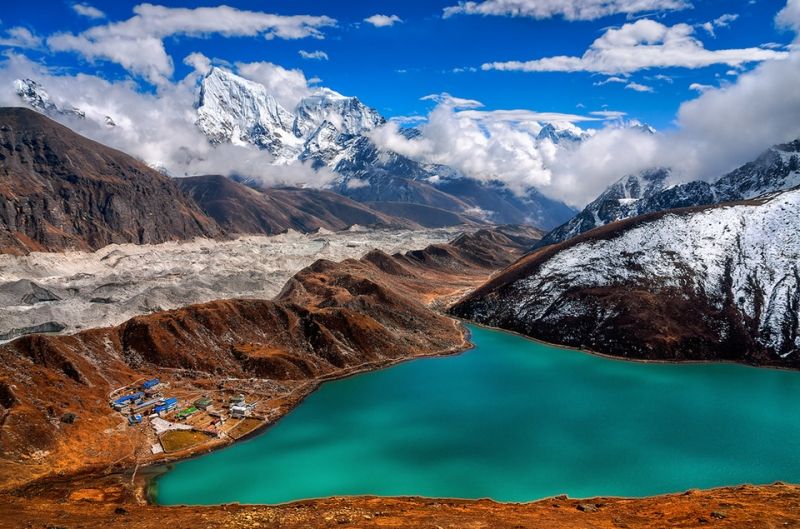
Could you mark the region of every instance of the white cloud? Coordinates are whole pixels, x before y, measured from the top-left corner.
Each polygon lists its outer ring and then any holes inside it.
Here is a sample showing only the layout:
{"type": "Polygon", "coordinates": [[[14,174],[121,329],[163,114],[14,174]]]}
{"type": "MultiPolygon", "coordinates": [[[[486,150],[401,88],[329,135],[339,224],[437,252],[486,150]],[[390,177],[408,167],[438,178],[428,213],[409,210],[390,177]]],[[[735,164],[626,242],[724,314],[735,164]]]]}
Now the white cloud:
{"type": "Polygon", "coordinates": [[[320,50],[316,50],[311,52],[304,50],[299,50],[298,53],[303,59],[314,60],[329,60],[329,55],[325,52],[320,50]]]}
{"type": "Polygon", "coordinates": [[[702,93],[703,93],[714,88],[713,86],[705,84],[697,83],[692,83],[689,85],[689,89],[695,91],[702,93]]]}
{"type": "Polygon", "coordinates": [[[731,23],[739,18],[739,14],[724,14],[719,17],[711,21],[706,22],[700,25],[706,32],[713,37],[716,37],[715,29],[723,27],[728,27],[731,23]]]}
{"type": "Polygon", "coordinates": [[[800,0],[788,0],[787,5],[777,14],[776,21],[779,27],[793,30],[797,33],[800,33],[800,0]]]}
{"type": "Polygon", "coordinates": [[[371,133],[371,138],[380,146],[420,161],[448,165],[473,178],[483,181],[500,180],[515,192],[522,193],[530,188],[549,185],[551,173],[547,167],[555,152],[555,147],[549,139],[538,141],[536,137],[541,130],[544,121],[557,123],[559,128],[579,133],[583,132],[572,122],[601,121],[606,116],[587,116],[550,112],[539,112],[528,110],[477,110],[483,106],[479,101],[457,97],[445,93],[426,96],[422,99],[438,102],[418,129],[421,135],[411,139],[400,133],[398,123],[391,121],[371,133]]]}
{"type": "Polygon", "coordinates": [[[482,102],[475,100],[455,97],[446,92],[438,94],[431,94],[420,97],[420,100],[425,101],[432,101],[444,105],[456,108],[479,108],[484,106],[482,102]]]}
{"type": "Polygon", "coordinates": [[[17,26],[6,30],[5,37],[0,38],[0,46],[4,46],[14,48],[23,48],[33,49],[41,47],[43,42],[41,37],[37,36],[27,28],[21,26],[17,26]]]}
{"type": "Polygon", "coordinates": [[[328,170],[316,172],[308,166],[298,163],[285,166],[272,165],[273,157],[265,151],[231,145],[213,146],[195,125],[196,74],[178,82],[162,86],[157,93],[141,92],[134,82],[128,81],[111,82],[92,75],[59,75],[19,55],[11,54],[0,63],[0,106],[22,106],[22,101],[14,91],[13,81],[18,78],[30,78],[42,83],[58,106],[69,108],[73,105],[86,112],[86,119],[78,119],[67,116],[57,116],[59,120],[80,134],[128,153],[155,167],[165,168],[172,176],[207,174],[239,175],[260,180],[267,185],[302,185],[321,186],[332,181],[335,176],[328,170]],[[115,128],[105,126],[105,116],[110,116],[116,124],[115,128]]]}
{"type": "Polygon", "coordinates": [[[557,56],[525,61],[496,62],[483,64],[481,69],[492,70],[538,72],[547,71],[556,72],[572,72],[583,71],[610,74],[622,74],[650,68],[670,67],[698,68],[718,64],[737,66],[746,63],[785,58],[786,52],[754,48],[711,50],[706,49],[701,41],[693,37],[694,28],[686,23],[669,26],[647,19],[643,19],[607,31],[593,43],[582,56],[557,56]]]}
{"type": "Polygon", "coordinates": [[[410,115],[408,116],[396,116],[389,118],[389,121],[395,122],[399,125],[413,125],[421,123],[427,121],[427,117],[420,115],[410,115]]]}
{"type": "Polygon", "coordinates": [[[203,38],[215,33],[225,36],[262,36],[267,39],[277,38],[294,39],[309,37],[322,38],[321,28],[334,25],[336,21],[330,17],[304,15],[284,16],[260,12],[239,10],[228,6],[191,8],[172,8],[147,4],[141,4],[134,7],[134,16],[127,20],[94,27],[78,34],[60,33],[53,35],[46,40],[51,50],[77,52],[90,61],[101,59],[117,63],[132,73],[143,77],[155,84],[164,84],[173,72],[173,61],[164,48],[163,39],[169,36],[182,35],[203,38]]]}
{"type": "Polygon", "coordinates": [[[72,4],[72,9],[78,14],[85,17],[92,19],[102,19],[106,17],[105,13],[99,9],[87,3],[83,2],[84,3],[78,3],[72,4]]]}
{"type": "Polygon", "coordinates": [[[593,83],[594,86],[600,86],[611,83],[626,83],[629,81],[624,78],[616,76],[612,76],[603,80],[593,83]]]}
{"type": "Polygon", "coordinates": [[[681,0],[486,0],[482,1],[462,1],[457,5],[444,8],[444,18],[459,14],[510,16],[544,19],[560,16],[567,20],[592,20],[607,16],[619,14],[633,15],[638,13],[680,10],[690,8],[691,4],[687,1],[681,0]]]}
{"type": "MultiPolygon", "coordinates": [[[[671,167],[675,180],[714,179],[755,158],[768,146],[800,138],[800,90],[791,89],[800,85],[800,48],[793,48],[779,60],[762,62],[750,71],[740,72],[734,82],[718,87],[693,86],[704,91],[694,99],[682,104],[675,119],[675,128],[665,132],[650,133],[634,121],[623,122],[624,115],[610,110],[596,110],[588,115],[605,119],[606,125],[575,146],[564,148],[555,146],[548,140],[534,141],[539,125],[512,111],[481,111],[479,102],[439,95],[429,97],[441,103],[428,115],[428,123],[419,126],[422,135],[413,139],[404,138],[391,124],[376,130],[372,138],[379,144],[419,160],[449,164],[475,179],[500,179],[517,191],[533,186],[546,195],[580,208],[622,176],[653,167],[671,167]],[[470,102],[471,109],[458,110],[457,103],[470,102]]],[[[788,6],[778,20],[786,21],[788,6]]],[[[529,115],[534,120],[543,116],[534,113],[529,115]]],[[[800,0],[790,0],[789,6],[796,5],[800,0]]]]}
{"type": "Polygon", "coordinates": [[[562,151],[549,167],[553,174],[552,185],[540,189],[547,195],[564,200],[573,205],[581,206],[596,196],[606,187],[621,177],[651,167],[672,167],[675,180],[714,179],[755,158],[768,146],[800,138],[800,91],[786,88],[800,86],[800,52],[795,51],[786,60],[765,62],[749,72],[740,74],[734,83],[718,88],[708,87],[695,99],[682,104],[676,118],[675,131],[655,134],[641,134],[632,129],[604,128],[572,151],[562,151]]]}
{"type": "Polygon", "coordinates": [[[553,112],[539,112],[531,110],[519,109],[515,110],[493,110],[489,111],[467,110],[462,110],[458,112],[459,116],[476,120],[484,123],[491,122],[495,123],[504,122],[512,123],[551,122],[563,122],[574,123],[592,121],[598,121],[597,117],[586,116],[573,114],[553,112]]]}
{"type": "Polygon", "coordinates": [[[310,80],[306,78],[302,70],[296,69],[287,69],[281,66],[268,62],[239,63],[235,64],[238,73],[244,77],[264,85],[269,93],[283,106],[288,109],[293,109],[302,98],[311,95],[310,80]]]}
{"type": "Polygon", "coordinates": [[[198,52],[193,52],[184,58],[183,63],[191,67],[197,72],[202,75],[204,75],[210,71],[211,67],[211,60],[203,54],[198,52]]]}
{"type": "Polygon", "coordinates": [[[654,91],[652,87],[638,83],[634,82],[629,82],[624,88],[639,92],[652,92],[654,91]]]}
{"type": "Polygon", "coordinates": [[[364,19],[364,21],[376,27],[388,27],[392,26],[397,23],[403,23],[402,19],[396,15],[390,15],[376,14],[371,16],[364,19]]]}
{"type": "Polygon", "coordinates": [[[591,111],[590,114],[594,116],[598,116],[603,118],[607,120],[617,120],[622,118],[628,114],[622,111],[601,110],[599,111],[591,111]]]}

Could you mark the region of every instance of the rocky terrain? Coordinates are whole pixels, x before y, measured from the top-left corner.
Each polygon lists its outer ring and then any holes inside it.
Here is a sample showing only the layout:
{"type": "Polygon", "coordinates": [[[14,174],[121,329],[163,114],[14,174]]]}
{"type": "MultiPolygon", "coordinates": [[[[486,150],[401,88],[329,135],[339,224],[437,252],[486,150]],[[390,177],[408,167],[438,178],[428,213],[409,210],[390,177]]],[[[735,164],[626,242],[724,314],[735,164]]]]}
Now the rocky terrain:
{"type": "Polygon", "coordinates": [[[215,222],[204,215],[193,202],[185,197],[172,180],[125,154],[82,137],[36,112],[21,108],[2,108],[0,112],[0,253],[26,253],[30,251],[65,249],[96,249],[112,243],[130,243],[145,244],[202,237],[217,237],[222,233],[215,222]]]}
{"type": "Polygon", "coordinates": [[[724,360],[796,368],[800,367],[800,338],[798,334],[800,289],[800,240],[797,236],[800,220],[800,191],[796,189],[745,202],[651,214],[611,224],[558,244],[535,250],[458,303],[451,311],[456,315],[551,342],[583,348],[621,357],[660,360],[724,360]]]}
{"type": "Polygon", "coordinates": [[[274,506],[230,505],[202,507],[160,507],[138,503],[131,499],[130,480],[107,479],[101,482],[70,483],[71,487],[50,483],[44,488],[28,490],[35,498],[22,495],[0,497],[0,527],[52,527],[86,528],[99,526],[114,528],[149,529],[155,526],[198,527],[213,529],[254,529],[272,527],[296,529],[339,527],[372,529],[408,527],[454,529],[471,528],[490,529],[563,529],[586,528],[597,529],[687,527],[770,529],[778,527],[796,528],[800,487],[794,485],[742,486],[634,499],[614,498],[571,499],[563,496],[527,503],[498,503],[488,500],[356,497],[310,500],[274,506]],[[43,492],[47,497],[35,496],[36,492],[43,492]]]}
{"type": "Polygon", "coordinates": [[[320,259],[358,258],[373,249],[395,253],[445,242],[458,232],[452,229],[430,230],[371,230],[356,228],[340,232],[320,231],[306,235],[293,231],[274,236],[246,236],[231,240],[198,239],[187,242],[172,242],[155,245],[110,245],[94,252],[66,252],[32,253],[26,256],[0,255],[0,342],[31,332],[73,332],[85,328],[116,325],[136,315],[219,299],[242,298],[272,299],[294,273],[320,259]]]}
{"type": "MultiPolygon", "coordinates": [[[[320,259],[290,279],[275,300],[237,299],[213,302],[135,317],[115,327],[98,328],[61,336],[29,335],[0,346],[0,483],[6,488],[46,476],[92,472],[113,467],[130,467],[164,457],[151,454],[152,440],[144,430],[129,428],[123,416],[108,408],[110,391],[150,376],[159,376],[174,392],[247,393],[269,404],[273,416],[285,413],[322,380],[418,356],[455,352],[467,346],[463,329],[453,320],[429,308],[438,302],[456,298],[487,279],[496,268],[514,261],[539,234],[526,228],[510,228],[458,236],[452,243],[432,245],[422,250],[391,255],[376,249],[358,260],[348,259],[338,263],[320,259]]],[[[211,447],[230,441],[218,438],[211,447]]]]}
{"type": "Polygon", "coordinates": [[[644,171],[639,174],[626,176],[611,186],[573,218],[549,233],[540,241],[539,246],[561,242],[597,227],[613,222],[649,213],[675,208],[708,205],[754,198],[773,192],[789,189],[800,185],[800,139],[792,142],[773,146],[755,160],[723,176],[714,182],[694,181],[670,186],[671,172],[667,169],[656,169],[644,171]]]}

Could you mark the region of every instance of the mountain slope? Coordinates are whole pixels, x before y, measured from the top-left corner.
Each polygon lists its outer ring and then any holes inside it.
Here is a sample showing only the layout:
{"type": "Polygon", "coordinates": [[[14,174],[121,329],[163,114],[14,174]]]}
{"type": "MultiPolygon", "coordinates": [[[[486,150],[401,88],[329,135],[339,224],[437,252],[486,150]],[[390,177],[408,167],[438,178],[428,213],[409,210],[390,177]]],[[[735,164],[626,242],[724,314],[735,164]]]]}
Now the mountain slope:
{"type": "Polygon", "coordinates": [[[516,331],[544,340],[630,358],[682,360],[726,360],[800,368],[800,237],[800,190],[796,189],[759,199],[726,205],[668,211],[637,217],[599,228],[566,242],[539,249],[520,260],[452,308],[454,314],[483,323],[516,331]]]}
{"type": "Polygon", "coordinates": [[[671,173],[666,169],[647,170],[637,175],[627,175],[612,185],[575,217],[546,235],[538,245],[542,246],[563,241],[602,225],[643,214],[675,208],[706,205],[754,198],[765,194],[788,189],[800,185],[800,139],[789,143],[773,146],[756,159],[725,175],[714,182],[696,181],[671,186],[667,185],[671,173]]]}
{"type": "Polygon", "coordinates": [[[303,232],[309,232],[322,228],[337,231],[355,225],[393,227],[420,227],[417,223],[373,210],[366,206],[329,191],[313,189],[287,188],[255,189],[219,175],[207,175],[175,179],[180,189],[195,201],[205,213],[230,233],[263,234],[272,235],[291,229],[303,232]]]}
{"type": "MultiPolygon", "coordinates": [[[[450,318],[430,309],[431,305],[457,296],[486,280],[495,269],[519,257],[536,232],[510,227],[496,233],[489,230],[459,237],[452,243],[431,246],[418,252],[390,255],[376,249],[361,259],[350,259],[337,263],[320,259],[291,278],[275,300],[239,299],[216,301],[134,317],[118,326],[88,330],[61,336],[28,335],[0,347],[0,489],[39,477],[75,473],[121,463],[129,467],[160,459],[149,451],[154,441],[143,429],[129,428],[124,417],[108,408],[108,392],[151,376],[159,376],[175,395],[213,394],[217,399],[244,391],[251,400],[270,401],[270,421],[287,412],[322,380],[414,357],[454,352],[466,346],[464,330],[450,318]],[[58,420],[69,412],[79,418],[69,423],[58,420]]],[[[230,441],[229,437],[210,441],[214,447],[230,441]]],[[[23,284],[16,293],[28,291],[23,284]]]]}
{"type": "Polygon", "coordinates": [[[82,137],[37,112],[21,108],[2,108],[0,112],[0,252],[25,253],[33,250],[96,249],[111,243],[155,243],[173,240],[219,236],[221,231],[214,221],[206,217],[190,199],[186,199],[172,180],[123,153],[82,137]]]}

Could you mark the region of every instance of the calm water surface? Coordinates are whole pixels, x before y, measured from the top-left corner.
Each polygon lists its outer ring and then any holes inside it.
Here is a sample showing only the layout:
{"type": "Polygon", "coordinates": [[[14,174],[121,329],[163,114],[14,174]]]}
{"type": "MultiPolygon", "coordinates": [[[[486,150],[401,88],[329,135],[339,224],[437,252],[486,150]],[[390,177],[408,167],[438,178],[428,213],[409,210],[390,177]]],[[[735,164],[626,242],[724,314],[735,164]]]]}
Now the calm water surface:
{"type": "Polygon", "coordinates": [[[411,495],[470,498],[489,497],[502,501],[524,501],[565,493],[577,498],[601,495],[639,496],[740,483],[766,483],[778,480],[800,482],[800,417],[795,408],[800,392],[800,373],[731,365],[690,365],[644,364],[611,360],[537,343],[510,334],[470,326],[476,348],[458,356],[416,360],[384,370],[327,383],[265,434],[201,457],[179,463],[157,481],[157,502],[165,504],[272,503],[335,495],[411,495]]]}

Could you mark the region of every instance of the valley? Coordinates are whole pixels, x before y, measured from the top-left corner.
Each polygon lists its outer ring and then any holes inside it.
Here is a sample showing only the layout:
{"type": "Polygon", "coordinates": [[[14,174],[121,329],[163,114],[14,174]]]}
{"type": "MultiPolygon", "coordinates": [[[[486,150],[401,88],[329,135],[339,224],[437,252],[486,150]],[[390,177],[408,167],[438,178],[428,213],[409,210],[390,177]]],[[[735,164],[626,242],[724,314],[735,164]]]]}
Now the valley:
{"type": "Polygon", "coordinates": [[[37,252],[24,256],[0,255],[0,341],[7,341],[32,330],[47,328],[52,331],[71,333],[82,329],[117,325],[136,315],[178,308],[190,304],[233,298],[272,299],[292,275],[318,259],[336,260],[361,257],[373,249],[393,254],[445,242],[458,233],[457,229],[423,230],[372,230],[355,228],[350,230],[335,232],[325,230],[304,234],[293,231],[273,236],[241,236],[231,240],[196,239],[191,241],[143,245],[125,244],[108,246],[94,252],[37,252]]]}
{"type": "Polygon", "coordinates": [[[205,529],[533,529],[800,528],[800,423],[790,405],[800,389],[800,91],[800,0],[714,3],[677,0],[496,0],[364,3],[192,2],[156,4],[91,1],[5,5],[0,26],[0,529],[190,528],[205,529]]]}

